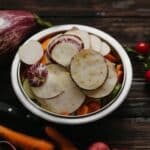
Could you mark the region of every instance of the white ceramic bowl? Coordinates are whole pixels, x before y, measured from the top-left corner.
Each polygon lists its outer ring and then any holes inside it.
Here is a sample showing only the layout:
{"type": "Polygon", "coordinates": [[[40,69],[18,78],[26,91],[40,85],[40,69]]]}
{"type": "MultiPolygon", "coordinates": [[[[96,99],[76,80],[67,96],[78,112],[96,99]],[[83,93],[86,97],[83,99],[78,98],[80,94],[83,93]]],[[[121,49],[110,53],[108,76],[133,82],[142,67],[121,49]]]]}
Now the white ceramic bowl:
{"type": "Polygon", "coordinates": [[[13,61],[11,71],[11,79],[13,88],[18,98],[23,105],[30,111],[34,114],[46,120],[57,123],[66,124],[81,124],[91,122],[102,118],[106,116],[115,110],[125,99],[130,89],[132,81],[132,68],[130,60],[126,52],[122,46],[112,37],[106,33],[100,30],[88,26],[73,24],[70,24],[66,25],[62,25],[51,27],[53,28],[46,29],[34,35],[25,42],[25,43],[29,41],[30,40],[38,40],[43,39],[43,38],[56,32],[59,32],[68,30],[74,27],[76,27],[80,29],[96,35],[110,44],[116,51],[120,57],[122,61],[124,72],[124,76],[122,88],[115,98],[100,110],[98,111],[82,117],[80,116],[71,116],[67,117],[52,113],[42,108],[36,104],[27,96],[22,87],[21,81],[20,78],[20,64],[21,64],[18,53],[16,53],[16,55],[13,61]]]}

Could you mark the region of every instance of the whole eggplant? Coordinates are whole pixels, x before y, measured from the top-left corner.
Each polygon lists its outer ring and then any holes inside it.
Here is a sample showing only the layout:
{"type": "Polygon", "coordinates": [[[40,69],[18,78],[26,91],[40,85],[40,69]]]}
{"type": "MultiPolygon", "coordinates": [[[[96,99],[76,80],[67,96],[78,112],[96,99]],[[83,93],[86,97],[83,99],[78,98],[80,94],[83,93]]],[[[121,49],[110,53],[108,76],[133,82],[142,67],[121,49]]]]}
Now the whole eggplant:
{"type": "Polygon", "coordinates": [[[10,52],[16,49],[17,49],[18,45],[31,33],[33,33],[37,27],[38,25],[43,26],[50,27],[51,25],[51,23],[41,20],[38,16],[28,11],[20,10],[0,10],[0,55],[6,53],[6,52],[10,52]]]}

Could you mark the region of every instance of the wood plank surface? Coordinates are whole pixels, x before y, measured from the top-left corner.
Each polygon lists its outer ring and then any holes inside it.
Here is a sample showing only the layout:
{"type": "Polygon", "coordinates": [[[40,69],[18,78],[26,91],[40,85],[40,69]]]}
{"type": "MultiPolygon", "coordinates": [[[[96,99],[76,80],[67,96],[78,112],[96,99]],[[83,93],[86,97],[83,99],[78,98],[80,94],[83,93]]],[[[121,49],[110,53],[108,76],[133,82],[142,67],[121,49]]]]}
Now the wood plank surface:
{"type": "Polygon", "coordinates": [[[99,16],[104,17],[113,16],[111,17],[118,16],[140,16],[149,17],[150,15],[150,1],[146,0],[143,1],[139,0],[89,0],[65,0],[67,1],[59,0],[42,0],[44,1],[38,0],[11,0],[0,0],[0,4],[1,9],[24,9],[39,13],[40,14],[44,16],[84,16],[82,17],[91,16],[99,16]]]}
{"type": "MultiPolygon", "coordinates": [[[[102,30],[108,33],[114,37],[123,45],[134,47],[137,40],[146,40],[145,36],[150,37],[150,0],[77,0],[39,0],[0,0],[0,9],[24,9],[29,10],[38,14],[44,18],[50,21],[55,25],[66,24],[82,24],[92,26],[102,30]]],[[[129,54],[133,67],[133,81],[131,89],[123,104],[109,116],[101,120],[85,125],[73,126],[59,125],[47,123],[55,127],[74,142],[82,150],[86,150],[89,144],[99,140],[107,142],[112,147],[110,148],[117,147],[119,148],[124,147],[130,150],[150,150],[150,85],[145,82],[143,65],[133,54],[129,54]]],[[[1,101],[9,103],[10,105],[14,105],[24,111],[26,110],[18,100],[12,89],[10,77],[11,63],[13,58],[13,54],[11,57],[0,58],[0,91],[1,101]]],[[[15,120],[12,125],[9,117],[0,115],[0,122],[9,126],[15,127],[28,133],[40,135],[37,132],[40,126],[42,128],[41,122],[37,122],[33,131],[32,132],[33,124],[26,124],[18,119],[15,120]]],[[[42,121],[44,125],[48,122],[42,121]]]]}

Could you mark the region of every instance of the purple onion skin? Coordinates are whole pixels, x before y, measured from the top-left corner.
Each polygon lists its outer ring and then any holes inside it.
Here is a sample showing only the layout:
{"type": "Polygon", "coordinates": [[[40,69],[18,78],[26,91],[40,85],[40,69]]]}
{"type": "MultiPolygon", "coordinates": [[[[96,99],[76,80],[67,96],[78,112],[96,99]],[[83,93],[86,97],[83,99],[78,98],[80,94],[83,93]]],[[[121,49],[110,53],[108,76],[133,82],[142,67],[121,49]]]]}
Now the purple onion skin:
{"type": "Polygon", "coordinates": [[[40,86],[45,82],[48,75],[48,71],[46,65],[40,63],[36,63],[36,64],[31,65],[28,70],[27,73],[27,77],[29,81],[29,84],[33,87],[38,87],[40,86]]]}

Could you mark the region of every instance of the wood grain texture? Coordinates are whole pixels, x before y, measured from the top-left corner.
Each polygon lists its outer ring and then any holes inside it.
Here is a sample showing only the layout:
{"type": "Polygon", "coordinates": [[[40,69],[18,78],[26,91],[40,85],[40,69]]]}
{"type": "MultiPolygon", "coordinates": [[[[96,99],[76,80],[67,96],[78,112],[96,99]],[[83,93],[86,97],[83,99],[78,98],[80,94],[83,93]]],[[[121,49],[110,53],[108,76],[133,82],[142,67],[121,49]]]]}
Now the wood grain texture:
{"type": "MultiPolygon", "coordinates": [[[[92,26],[102,30],[110,34],[118,40],[123,45],[130,46],[134,48],[135,42],[142,39],[145,40],[145,36],[150,37],[150,0],[78,0],[65,1],[61,0],[42,0],[44,1],[36,0],[0,0],[0,9],[26,9],[35,12],[44,18],[50,21],[55,25],[72,23],[77,24],[82,24],[92,26]]],[[[113,149],[113,147],[124,147],[130,150],[150,150],[150,85],[147,84],[144,79],[144,72],[143,65],[133,54],[129,54],[133,67],[133,81],[131,89],[123,104],[115,111],[110,115],[104,119],[86,125],[72,126],[58,125],[50,123],[49,124],[54,126],[65,135],[71,139],[75,144],[79,146],[80,150],[86,150],[88,146],[91,142],[101,140],[109,143],[113,149]]],[[[23,107],[15,95],[11,85],[10,75],[11,63],[13,58],[12,54],[11,57],[0,58],[0,88],[1,100],[17,107],[23,110],[23,107]]],[[[32,131],[33,124],[30,128],[22,127],[26,124],[16,119],[14,123],[18,128],[18,129],[31,134],[38,131],[39,127],[42,127],[41,123],[36,123],[37,127],[32,131]]],[[[13,127],[15,125],[10,125],[10,121],[7,121],[4,116],[0,118],[0,122],[13,127]]],[[[48,122],[42,121],[44,124],[48,122]]],[[[9,120],[7,116],[6,117],[9,120]]]]}
{"type": "Polygon", "coordinates": [[[3,9],[24,9],[36,12],[44,16],[84,16],[82,17],[89,16],[99,16],[104,17],[113,16],[150,16],[150,1],[146,0],[143,1],[139,0],[89,0],[65,0],[67,1],[59,0],[42,0],[44,1],[38,0],[15,0],[11,1],[7,0],[6,1],[2,0],[0,0],[0,8],[3,9]]]}
{"type": "MultiPolygon", "coordinates": [[[[99,140],[102,141],[106,141],[111,147],[112,148],[116,147],[120,148],[123,147],[128,149],[131,150],[135,149],[136,150],[146,150],[150,149],[149,142],[150,138],[149,134],[150,134],[149,128],[150,124],[149,119],[137,118],[125,118],[121,119],[115,118],[106,118],[96,123],[88,124],[90,125],[85,125],[77,127],[71,127],[69,131],[74,135],[73,137],[73,141],[82,141],[84,144],[84,146],[79,146],[83,149],[87,149],[85,145],[87,145],[93,141],[99,140]],[[82,131],[82,133],[86,133],[87,134],[83,134],[75,133],[75,131],[82,131]]],[[[64,127],[64,131],[66,128],[67,127],[64,127]]]]}

